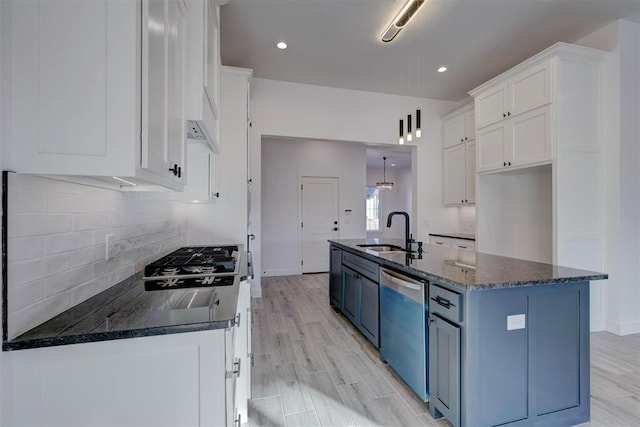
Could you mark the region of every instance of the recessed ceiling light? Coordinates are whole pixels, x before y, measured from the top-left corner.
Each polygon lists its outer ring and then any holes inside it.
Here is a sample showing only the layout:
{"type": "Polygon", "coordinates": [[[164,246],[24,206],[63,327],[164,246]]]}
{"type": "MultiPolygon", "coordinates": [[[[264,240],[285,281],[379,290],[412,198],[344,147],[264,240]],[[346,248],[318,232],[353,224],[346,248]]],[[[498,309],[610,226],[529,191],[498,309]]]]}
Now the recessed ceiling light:
{"type": "Polygon", "coordinates": [[[440,73],[444,73],[443,72],[447,71],[447,67],[446,66],[442,66],[440,67],[436,70],[440,73]]]}
{"type": "Polygon", "coordinates": [[[282,50],[286,49],[288,46],[286,42],[282,41],[281,41],[277,43],[277,47],[282,50]]]}

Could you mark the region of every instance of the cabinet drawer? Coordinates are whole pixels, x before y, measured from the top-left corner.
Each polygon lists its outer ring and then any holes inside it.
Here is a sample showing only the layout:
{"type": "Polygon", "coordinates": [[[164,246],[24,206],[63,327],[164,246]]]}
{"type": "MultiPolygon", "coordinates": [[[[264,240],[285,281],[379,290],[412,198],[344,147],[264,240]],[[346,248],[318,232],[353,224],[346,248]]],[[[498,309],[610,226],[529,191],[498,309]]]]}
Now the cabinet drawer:
{"type": "Polygon", "coordinates": [[[430,244],[438,245],[441,246],[450,247],[452,246],[451,239],[446,237],[432,236],[430,236],[430,241],[429,239],[430,244]]]}
{"type": "Polygon", "coordinates": [[[364,276],[377,283],[379,282],[378,273],[378,265],[374,262],[370,261],[358,256],[345,251],[343,254],[342,262],[349,267],[358,272],[364,276]]]}
{"type": "Polygon", "coordinates": [[[430,290],[430,300],[429,309],[431,313],[436,313],[443,317],[456,323],[462,321],[462,310],[461,306],[462,302],[462,295],[436,285],[431,285],[430,290]]]}
{"type": "Polygon", "coordinates": [[[475,250],[475,242],[470,240],[460,239],[452,239],[451,242],[451,246],[455,248],[471,250],[475,250]]]}

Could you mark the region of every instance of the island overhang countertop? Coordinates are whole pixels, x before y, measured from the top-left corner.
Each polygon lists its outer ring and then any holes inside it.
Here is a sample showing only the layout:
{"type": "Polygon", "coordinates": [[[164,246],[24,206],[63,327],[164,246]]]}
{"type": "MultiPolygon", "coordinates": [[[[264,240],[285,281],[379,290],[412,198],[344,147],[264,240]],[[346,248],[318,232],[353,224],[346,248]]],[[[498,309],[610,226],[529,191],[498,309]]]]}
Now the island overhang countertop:
{"type": "Polygon", "coordinates": [[[391,253],[375,251],[359,245],[392,245],[404,247],[404,241],[397,239],[368,238],[370,239],[345,239],[329,240],[330,243],[344,250],[350,251],[384,266],[429,280],[435,280],[464,292],[478,290],[568,283],[607,279],[608,274],[548,264],[482,253],[468,250],[430,245],[425,246],[421,259],[417,252],[408,253],[400,251],[391,253]]]}

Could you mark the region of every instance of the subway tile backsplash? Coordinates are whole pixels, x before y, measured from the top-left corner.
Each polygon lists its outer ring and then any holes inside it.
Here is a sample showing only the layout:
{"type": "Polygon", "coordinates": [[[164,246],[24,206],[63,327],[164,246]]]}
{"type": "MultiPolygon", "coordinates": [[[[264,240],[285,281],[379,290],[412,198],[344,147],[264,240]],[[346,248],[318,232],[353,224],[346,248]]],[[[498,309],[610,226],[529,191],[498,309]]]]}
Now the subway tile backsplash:
{"type": "Polygon", "coordinates": [[[149,262],[186,243],[186,208],[184,204],[172,202],[170,192],[121,192],[87,186],[30,175],[8,174],[8,240],[7,244],[8,290],[8,322],[10,339],[32,328],[80,302],[108,288],[139,271],[149,262]],[[113,233],[112,259],[105,260],[106,237],[113,233]]]}

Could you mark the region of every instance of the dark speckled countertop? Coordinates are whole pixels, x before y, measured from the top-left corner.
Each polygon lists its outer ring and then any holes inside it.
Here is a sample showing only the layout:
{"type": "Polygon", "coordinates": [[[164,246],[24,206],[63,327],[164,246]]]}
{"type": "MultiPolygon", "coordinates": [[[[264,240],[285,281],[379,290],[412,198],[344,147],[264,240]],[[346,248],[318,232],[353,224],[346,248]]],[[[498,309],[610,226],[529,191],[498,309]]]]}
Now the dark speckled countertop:
{"type": "Polygon", "coordinates": [[[3,342],[3,351],[129,338],[227,328],[233,325],[237,306],[237,299],[240,281],[252,275],[250,263],[250,254],[243,252],[241,257],[239,274],[231,286],[224,286],[170,290],[145,291],[141,273],[131,277],[83,302],[29,331],[13,339],[3,342]]]}
{"type": "Polygon", "coordinates": [[[600,280],[608,278],[607,274],[499,256],[492,255],[454,248],[449,248],[432,245],[425,245],[421,260],[402,252],[390,253],[379,253],[357,245],[362,244],[391,244],[404,247],[404,241],[396,239],[342,239],[340,240],[329,240],[332,244],[378,263],[383,266],[413,275],[446,284],[463,292],[477,290],[548,284],[557,284],[582,281],[600,280]]]}

